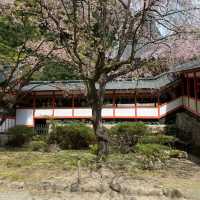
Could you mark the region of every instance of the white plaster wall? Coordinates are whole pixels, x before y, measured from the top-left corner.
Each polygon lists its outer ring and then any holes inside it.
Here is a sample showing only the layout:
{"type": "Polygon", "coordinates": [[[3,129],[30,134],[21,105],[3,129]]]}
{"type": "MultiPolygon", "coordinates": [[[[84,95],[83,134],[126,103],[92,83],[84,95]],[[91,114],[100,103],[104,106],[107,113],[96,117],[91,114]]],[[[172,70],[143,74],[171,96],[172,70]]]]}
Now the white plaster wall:
{"type": "Polygon", "coordinates": [[[157,117],[158,115],[158,109],[156,108],[137,108],[137,116],[140,117],[140,116],[143,117],[152,117],[150,116],[154,117],[157,117]]]}
{"type": "Polygon", "coordinates": [[[160,108],[160,115],[164,115],[173,110],[181,106],[182,104],[182,97],[179,98],[166,104],[162,106],[161,104],[160,108]]]}
{"type": "Polygon", "coordinates": [[[196,104],[195,99],[191,98],[189,98],[189,105],[190,109],[193,109],[191,110],[196,111],[196,104]]]}
{"type": "Polygon", "coordinates": [[[102,117],[108,117],[113,116],[113,109],[111,108],[103,108],[102,111],[102,117]]]}
{"type": "Polygon", "coordinates": [[[167,112],[167,104],[160,106],[160,115],[165,115],[167,112]]]}
{"type": "Polygon", "coordinates": [[[17,109],[16,112],[16,125],[23,125],[32,126],[34,125],[33,116],[33,109],[17,109]]]}
{"type": "Polygon", "coordinates": [[[55,109],[54,112],[54,117],[71,117],[72,115],[72,109],[55,109]]]}
{"type": "Polygon", "coordinates": [[[118,117],[131,117],[135,116],[135,109],[133,108],[116,108],[115,111],[115,116],[118,117]]]}
{"type": "Polygon", "coordinates": [[[185,96],[183,96],[183,105],[186,106],[188,105],[188,98],[185,96]]]}
{"type": "Polygon", "coordinates": [[[197,102],[198,113],[200,113],[200,101],[197,102]]]}
{"type": "Polygon", "coordinates": [[[52,117],[53,115],[53,109],[36,109],[35,112],[35,117],[52,117]]]}
{"type": "Polygon", "coordinates": [[[88,108],[84,109],[74,109],[74,117],[91,117],[92,115],[92,110],[88,108]]]}

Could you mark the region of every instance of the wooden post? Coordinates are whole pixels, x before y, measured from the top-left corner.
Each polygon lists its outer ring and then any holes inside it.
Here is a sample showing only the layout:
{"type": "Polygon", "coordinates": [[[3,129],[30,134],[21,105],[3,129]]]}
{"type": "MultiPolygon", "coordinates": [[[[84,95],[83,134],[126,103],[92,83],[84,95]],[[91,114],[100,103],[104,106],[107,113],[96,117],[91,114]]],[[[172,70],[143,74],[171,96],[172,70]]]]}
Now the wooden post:
{"type": "Polygon", "coordinates": [[[53,92],[52,97],[52,106],[53,112],[52,113],[52,117],[54,117],[55,103],[55,92],[53,92]]]}
{"type": "Polygon", "coordinates": [[[187,82],[187,91],[188,103],[188,107],[190,107],[189,104],[189,95],[190,97],[189,92],[189,82],[188,73],[186,74],[187,82]]]}
{"type": "Polygon", "coordinates": [[[197,100],[198,96],[197,98],[197,83],[196,72],[193,73],[194,77],[194,90],[195,98],[196,112],[198,111],[198,105],[197,102],[198,104],[197,100]]]}
{"type": "Polygon", "coordinates": [[[112,96],[113,100],[112,104],[113,103],[112,107],[113,109],[113,117],[115,117],[115,111],[116,107],[115,100],[115,92],[113,90],[112,96]]]}
{"type": "Polygon", "coordinates": [[[74,94],[72,94],[72,118],[74,118],[74,94]]]}
{"type": "Polygon", "coordinates": [[[137,94],[135,90],[134,100],[135,102],[134,101],[135,107],[135,118],[137,118],[137,94]]]}
{"type": "Polygon", "coordinates": [[[33,92],[33,125],[35,128],[35,116],[36,102],[36,94],[37,93],[33,92]]]}
{"type": "Polygon", "coordinates": [[[159,91],[157,97],[157,101],[158,115],[159,120],[160,118],[160,92],[159,91]]]}
{"type": "Polygon", "coordinates": [[[185,76],[182,76],[182,80],[181,84],[182,82],[181,87],[181,93],[182,99],[181,97],[182,101],[182,105],[184,106],[184,95],[185,87],[184,89],[185,83],[185,76]]]}

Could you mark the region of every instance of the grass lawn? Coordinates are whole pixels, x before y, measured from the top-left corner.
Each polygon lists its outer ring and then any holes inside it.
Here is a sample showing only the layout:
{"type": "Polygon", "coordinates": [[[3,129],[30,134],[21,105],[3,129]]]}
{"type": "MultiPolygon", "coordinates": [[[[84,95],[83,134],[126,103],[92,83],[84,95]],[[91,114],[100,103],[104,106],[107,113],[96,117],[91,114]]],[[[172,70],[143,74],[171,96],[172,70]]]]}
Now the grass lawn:
{"type": "Polygon", "coordinates": [[[88,166],[90,162],[92,162],[95,158],[95,156],[91,154],[87,151],[62,151],[54,153],[47,153],[27,151],[26,150],[22,151],[10,151],[2,150],[0,153],[0,179],[19,180],[27,180],[31,178],[33,180],[34,178],[38,179],[39,178],[44,178],[49,175],[48,172],[52,173],[53,171],[57,173],[61,173],[67,170],[67,171],[75,169],[77,165],[77,161],[80,160],[83,166],[88,166]],[[31,172],[31,176],[27,175],[31,172]]]}
{"type": "MultiPolygon", "coordinates": [[[[96,160],[96,156],[92,154],[86,150],[69,150],[61,151],[53,153],[47,153],[37,152],[22,150],[10,151],[1,149],[0,154],[0,179],[7,179],[13,181],[26,180],[42,179],[49,176],[49,174],[55,173],[56,174],[61,174],[67,171],[73,171],[77,169],[78,160],[80,160],[80,166],[85,169],[90,168],[95,166],[96,160]],[[31,176],[28,175],[31,173],[31,176]]],[[[125,170],[125,171],[129,170],[134,169],[137,164],[135,156],[133,153],[127,154],[116,154],[118,153],[109,155],[106,162],[107,166],[115,167],[119,170],[125,170]]]]}

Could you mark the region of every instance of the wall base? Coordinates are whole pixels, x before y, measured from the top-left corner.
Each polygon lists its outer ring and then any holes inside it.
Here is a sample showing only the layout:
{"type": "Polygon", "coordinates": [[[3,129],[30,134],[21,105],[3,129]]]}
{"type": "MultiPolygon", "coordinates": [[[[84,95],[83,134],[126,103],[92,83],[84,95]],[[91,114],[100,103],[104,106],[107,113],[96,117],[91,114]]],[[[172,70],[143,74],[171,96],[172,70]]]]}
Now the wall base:
{"type": "Polygon", "coordinates": [[[193,145],[191,146],[200,147],[200,119],[194,117],[194,116],[187,112],[176,113],[176,125],[178,130],[177,135],[180,139],[189,143],[193,145]]]}

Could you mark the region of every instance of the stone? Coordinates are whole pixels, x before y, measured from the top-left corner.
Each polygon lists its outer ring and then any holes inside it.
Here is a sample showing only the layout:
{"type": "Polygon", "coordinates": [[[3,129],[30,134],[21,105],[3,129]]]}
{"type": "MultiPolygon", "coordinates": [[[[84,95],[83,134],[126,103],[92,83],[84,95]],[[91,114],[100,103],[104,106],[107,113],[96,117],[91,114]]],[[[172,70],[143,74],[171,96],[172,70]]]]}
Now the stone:
{"type": "Polygon", "coordinates": [[[59,146],[56,144],[50,144],[48,147],[48,152],[55,153],[55,152],[59,152],[60,150],[59,146]]]}
{"type": "Polygon", "coordinates": [[[38,186],[40,190],[48,190],[52,188],[52,183],[47,181],[44,181],[40,183],[39,182],[38,186]]]}
{"type": "Polygon", "coordinates": [[[70,189],[71,192],[80,192],[80,187],[78,183],[72,183],[70,189]]]}
{"type": "Polygon", "coordinates": [[[101,182],[100,180],[91,178],[87,178],[87,179],[82,180],[80,184],[80,190],[83,192],[89,192],[93,193],[97,192],[99,193],[103,193],[107,191],[109,187],[108,186],[105,182],[101,182]]]}
{"type": "Polygon", "coordinates": [[[154,169],[157,170],[162,169],[164,167],[164,163],[160,160],[158,160],[154,162],[154,169]]]}
{"type": "Polygon", "coordinates": [[[182,193],[177,189],[172,189],[166,188],[164,189],[163,190],[163,195],[169,198],[175,199],[176,198],[183,198],[184,197],[182,193]]]}
{"type": "Polygon", "coordinates": [[[110,185],[110,189],[111,189],[116,192],[120,193],[121,191],[121,185],[120,184],[115,182],[111,182],[110,185]]]}
{"type": "Polygon", "coordinates": [[[19,190],[24,189],[24,182],[12,182],[10,185],[11,188],[19,190]]]}

